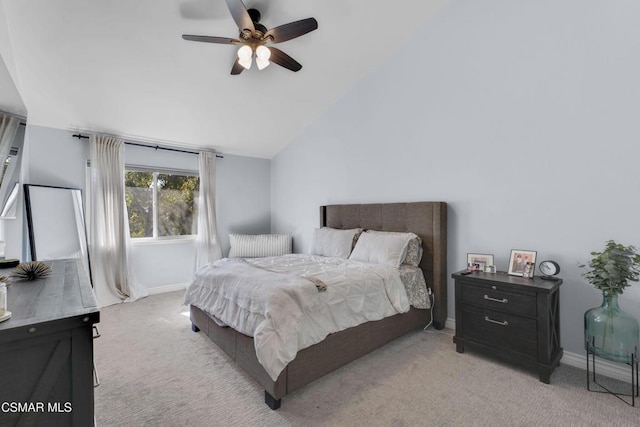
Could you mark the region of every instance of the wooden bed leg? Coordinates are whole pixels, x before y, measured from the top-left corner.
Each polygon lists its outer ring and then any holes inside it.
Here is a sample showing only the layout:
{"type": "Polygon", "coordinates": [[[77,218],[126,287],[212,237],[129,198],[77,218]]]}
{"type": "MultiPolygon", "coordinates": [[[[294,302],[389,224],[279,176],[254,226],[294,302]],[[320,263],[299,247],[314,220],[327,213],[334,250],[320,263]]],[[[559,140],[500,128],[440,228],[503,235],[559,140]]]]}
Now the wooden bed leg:
{"type": "Polygon", "coordinates": [[[434,321],[433,327],[434,325],[435,329],[440,330],[444,329],[445,326],[444,323],[438,322],[439,321],[434,321]]]}
{"type": "Polygon", "coordinates": [[[280,408],[281,404],[281,399],[276,399],[270,394],[265,390],[265,402],[272,410],[276,410],[280,408]]]}
{"type": "Polygon", "coordinates": [[[200,327],[199,329],[193,322],[191,326],[192,331],[197,333],[198,332],[200,331],[200,327]]]}

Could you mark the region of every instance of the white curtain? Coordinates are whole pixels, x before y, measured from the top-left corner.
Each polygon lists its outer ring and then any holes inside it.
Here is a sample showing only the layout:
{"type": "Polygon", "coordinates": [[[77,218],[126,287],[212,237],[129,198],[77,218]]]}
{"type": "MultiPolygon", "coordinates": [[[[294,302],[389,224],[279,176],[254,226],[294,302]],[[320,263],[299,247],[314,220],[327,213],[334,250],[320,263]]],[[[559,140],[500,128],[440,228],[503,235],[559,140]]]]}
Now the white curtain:
{"type": "MultiPolygon", "coordinates": [[[[0,176],[1,176],[6,160],[9,155],[20,121],[16,118],[5,116],[0,114],[0,176]]],[[[0,256],[4,257],[5,253],[4,244],[4,222],[0,221],[0,256]]],[[[8,185],[12,185],[6,178],[2,183],[2,188],[0,188],[0,210],[1,208],[2,200],[7,191],[8,185]]]]}
{"type": "Polygon", "coordinates": [[[147,295],[146,289],[134,280],[130,270],[128,241],[129,237],[128,219],[126,208],[124,186],[124,141],[118,138],[99,135],[92,135],[91,140],[91,178],[89,215],[90,219],[89,234],[89,248],[91,259],[94,288],[99,305],[103,306],[132,301],[147,295]]]}
{"type": "Polygon", "coordinates": [[[215,202],[215,153],[203,151],[199,155],[199,170],[200,188],[198,208],[198,227],[196,243],[196,268],[215,261],[221,258],[221,250],[217,236],[217,232],[215,202]]]}
{"type": "Polygon", "coordinates": [[[10,152],[11,147],[15,137],[19,124],[19,119],[12,117],[0,115],[0,165],[3,166],[10,152]]]}
{"type": "Polygon", "coordinates": [[[80,252],[80,258],[83,264],[84,268],[88,275],[90,274],[89,257],[86,237],[86,226],[83,212],[82,195],[81,191],[72,191],[71,195],[73,203],[75,221],[80,252]]]}

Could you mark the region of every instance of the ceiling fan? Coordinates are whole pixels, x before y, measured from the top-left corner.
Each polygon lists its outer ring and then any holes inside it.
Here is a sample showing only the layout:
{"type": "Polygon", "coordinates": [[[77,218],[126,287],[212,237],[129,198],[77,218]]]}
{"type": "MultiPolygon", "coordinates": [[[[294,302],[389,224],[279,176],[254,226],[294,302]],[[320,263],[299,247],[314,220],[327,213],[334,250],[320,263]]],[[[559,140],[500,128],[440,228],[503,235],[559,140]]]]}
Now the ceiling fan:
{"type": "Polygon", "coordinates": [[[230,12],[239,29],[239,39],[223,37],[192,35],[181,35],[184,40],[221,44],[239,45],[237,56],[231,70],[232,75],[240,74],[244,69],[250,69],[254,55],[257,67],[261,70],[268,66],[271,62],[295,72],[299,71],[303,66],[278,48],[271,46],[272,44],[284,42],[301,36],[318,28],[318,24],[315,18],[309,18],[293,22],[269,29],[260,23],[261,16],[259,11],[255,9],[247,9],[241,0],[225,0],[230,12]]]}

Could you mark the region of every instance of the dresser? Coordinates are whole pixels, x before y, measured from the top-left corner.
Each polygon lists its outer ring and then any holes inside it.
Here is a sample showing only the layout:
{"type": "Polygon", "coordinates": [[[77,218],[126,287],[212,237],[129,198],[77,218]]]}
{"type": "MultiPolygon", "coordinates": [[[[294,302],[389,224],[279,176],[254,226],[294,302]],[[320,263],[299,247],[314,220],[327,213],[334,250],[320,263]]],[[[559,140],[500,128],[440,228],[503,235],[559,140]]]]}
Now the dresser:
{"type": "MultiPolygon", "coordinates": [[[[53,271],[49,277],[33,281],[15,281],[7,289],[8,309],[13,316],[0,324],[0,408],[0,426],[72,426],[85,427],[94,425],[93,360],[93,325],[99,322],[99,312],[91,285],[79,259],[44,261],[53,271]]],[[[12,270],[0,270],[0,274],[9,275],[12,270]]]]}
{"type": "Polygon", "coordinates": [[[461,275],[462,271],[451,275],[455,282],[455,305],[456,331],[454,339],[457,352],[463,353],[467,346],[511,362],[525,366],[537,371],[540,381],[548,384],[552,373],[563,355],[560,338],[560,301],[559,290],[562,280],[547,280],[537,277],[531,279],[508,275],[504,272],[492,273],[475,272],[467,275],[461,275]]]}

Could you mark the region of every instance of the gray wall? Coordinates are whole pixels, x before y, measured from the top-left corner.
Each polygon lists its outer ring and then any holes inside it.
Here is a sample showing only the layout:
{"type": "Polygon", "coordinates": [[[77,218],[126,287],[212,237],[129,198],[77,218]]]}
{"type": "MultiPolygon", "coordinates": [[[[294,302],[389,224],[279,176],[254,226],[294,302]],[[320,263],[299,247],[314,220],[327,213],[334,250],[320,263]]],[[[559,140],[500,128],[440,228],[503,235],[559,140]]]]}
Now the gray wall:
{"type": "MultiPolygon", "coordinates": [[[[219,234],[224,255],[228,252],[228,232],[245,232],[266,233],[270,231],[270,160],[238,156],[225,155],[223,159],[218,159],[216,165],[216,199],[219,234]]],[[[85,189],[86,181],[86,160],[90,155],[88,141],[74,138],[71,131],[28,125],[25,140],[25,155],[23,159],[23,178],[26,183],[73,187],[85,189]]],[[[134,244],[131,255],[138,280],[150,289],[160,287],[188,283],[192,279],[195,262],[194,240],[169,241],[138,243],[134,244]]],[[[198,156],[160,150],[153,150],[132,146],[125,146],[125,160],[127,164],[198,171],[198,156]]],[[[13,254],[23,254],[22,259],[26,256],[27,245],[11,241],[11,248],[8,241],[7,251],[13,254]]],[[[7,223],[8,228],[22,228],[22,221],[7,223]]]]}
{"type": "MultiPolygon", "coordinates": [[[[638,159],[640,155],[638,116],[640,93],[640,24],[640,2],[629,0],[610,2],[575,0],[556,1],[454,0],[409,42],[369,74],[317,122],[272,160],[272,232],[294,232],[296,250],[306,252],[313,228],[318,224],[318,205],[329,203],[387,202],[428,200],[449,202],[449,274],[466,266],[466,252],[494,253],[499,270],[506,270],[510,249],[538,250],[538,261],[551,258],[561,263],[563,283],[561,290],[561,333],[564,350],[583,355],[583,312],[601,302],[600,294],[581,277],[578,266],[609,239],[640,246],[638,159]]],[[[621,307],[640,319],[640,285],[636,284],[620,298],[621,307]]],[[[449,279],[449,318],[454,318],[453,282],[449,279]]]]}

